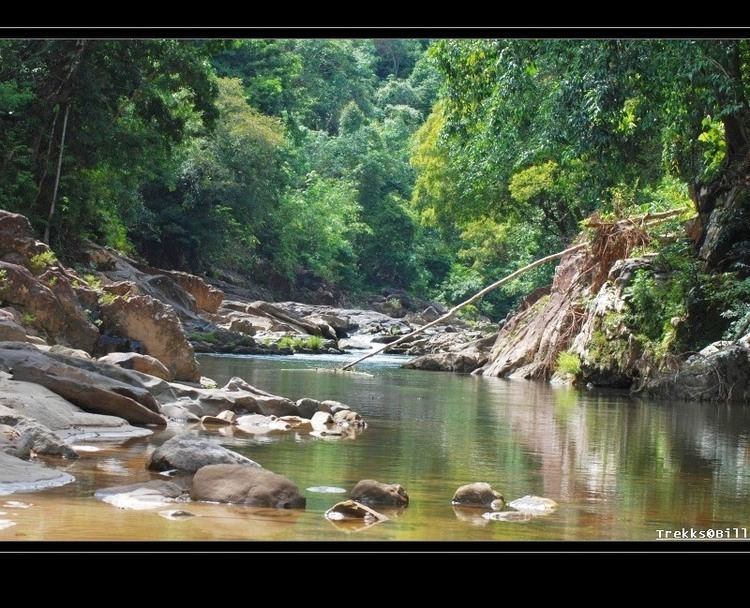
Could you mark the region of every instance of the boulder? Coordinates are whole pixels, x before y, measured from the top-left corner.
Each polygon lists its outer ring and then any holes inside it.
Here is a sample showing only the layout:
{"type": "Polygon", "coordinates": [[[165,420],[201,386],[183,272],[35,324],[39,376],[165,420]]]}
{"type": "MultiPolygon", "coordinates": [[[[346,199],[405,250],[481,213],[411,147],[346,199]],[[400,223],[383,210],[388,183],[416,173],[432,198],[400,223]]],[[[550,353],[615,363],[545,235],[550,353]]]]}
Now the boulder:
{"type": "Polygon", "coordinates": [[[301,495],[296,485],[286,477],[258,467],[242,465],[218,464],[204,467],[198,470],[193,479],[191,493],[192,500],[239,504],[257,507],[278,508],[305,508],[306,498],[301,495]]]}
{"type": "Polygon", "coordinates": [[[194,351],[183,330],[179,319],[172,308],[149,296],[134,296],[130,297],[117,297],[111,302],[102,306],[102,316],[106,330],[118,335],[139,341],[147,354],[157,359],[165,365],[173,379],[191,381],[198,381],[200,377],[199,367],[194,355],[194,351]]]}
{"type": "Polygon", "coordinates": [[[114,352],[99,358],[98,361],[118,366],[127,369],[133,370],[166,380],[171,379],[169,370],[157,359],[148,355],[144,355],[132,352],[123,353],[119,352],[114,352]]]}
{"type": "Polygon", "coordinates": [[[310,422],[314,431],[327,431],[335,429],[336,425],[333,418],[330,413],[319,411],[314,414],[310,422]]]}
{"type": "Polygon", "coordinates": [[[406,363],[404,367],[412,369],[417,369],[427,371],[443,371],[463,373],[470,373],[482,367],[489,359],[491,349],[497,338],[497,333],[474,341],[468,344],[458,342],[451,346],[450,352],[443,352],[431,353],[420,356],[406,363]]]}
{"type": "Polygon", "coordinates": [[[332,328],[335,332],[337,338],[343,338],[347,337],[347,332],[352,328],[351,319],[347,316],[339,316],[328,313],[319,312],[315,314],[304,317],[303,318],[317,324],[324,324],[332,328]]]}
{"type": "Polygon", "coordinates": [[[304,398],[297,401],[296,404],[299,416],[307,419],[311,419],[316,412],[318,412],[321,405],[321,402],[317,400],[308,398],[304,398]]]}
{"type": "Polygon", "coordinates": [[[494,508],[500,506],[499,502],[504,502],[503,496],[494,490],[493,490],[489,483],[479,482],[463,485],[457,489],[452,499],[452,504],[456,505],[494,508]]]}
{"type": "Polygon", "coordinates": [[[175,469],[192,474],[206,465],[227,464],[260,467],[257,463],[208,439],[191,435],[178,435],[168,440],[152,453],[147,466],[149,470],[162,471],[175,469]]]}
{"type": "Polygon", "coordinates": [[[16,455],[25,459],[33,453],[46,456],[53,456],[73,460],[78,458],[78,454],[64,441],[49,429],[36,421],[25,419],[18,422],[14,428],[20,434],[15,442],[16,455]]]}
{"type": "Polygon", "coordinates": [[[50,250],[48,246],[35,238],[33,229],[29,221],[25,216],[0,209],[0,258],[15,264],[26,265],[31,257],[50,250]]]}
{"type": "Polygon", "coordinates": [[[370,506],[379,506],[404,507],[408,505],[409,499],[407,492],[400,484],[389,484],[367,479],[358,482],[352,490],[350,494],[350,498],[355,501],[370,506]]]}
{"type": "Polygon", "coordinates": [[[213,426],[218,427],[231,426],[232,422],[223,418],[216,416],[204,416],[200,418],[200,423],[205,426],[213,426]]]}
{"type": "Polygon", "coordinates": [[[422,311],[420,316],[424,324],[431,322],[436,321],[441,315],[434,306],[430,305],[422,311]]]}
{"type": "Polygon", "coordinates": [[[93,362],[57,354],[44,353],[31,346],[8,342],[0,344],[0,370],[12,373],[13,379],[38,384],[47,388],[69,401],[88,411],[117,416],[135,424],[146,424],[165,425],[165,420],[159,413],[159,404],[148,389],[132,385],[102,374],[93,362]]]}
{"type": "Polygon", "coordinates": [[[230,331],[237,332],[252,336],[256,334],[256,329],[251,320],[244,318],[240,317],[232,319],[228,328],[230,331]]]}
{"type": "Polygon", "coordinates": [[[0,308],[0,341],[9,341],[26,342],[26,332],[24,328],[16,322],[13,314],[0,308]]]}
{"type": "Polygon", "coordinates": [[[336,424],[341,427],[358,428],[364,428],[366,424],[362,417],[356,412],[349,410],[339,410],[334,414],[333,419],[336,424]]]}
{"type": "Polygon", "coordinates": [[[51,346],[47,352],[54,354],[58,354],[90,360],[92,359],[91,355],[84,350],[72,348],[58,344],[51,346]]]}
{"type": "Polygon", "coordinates": [[[217,414],[216,418],[229,422],[230,424],[235,422],[236,418],[236,413],[232,411],[228,410],[224,410],[218,414],[217,414]]]}

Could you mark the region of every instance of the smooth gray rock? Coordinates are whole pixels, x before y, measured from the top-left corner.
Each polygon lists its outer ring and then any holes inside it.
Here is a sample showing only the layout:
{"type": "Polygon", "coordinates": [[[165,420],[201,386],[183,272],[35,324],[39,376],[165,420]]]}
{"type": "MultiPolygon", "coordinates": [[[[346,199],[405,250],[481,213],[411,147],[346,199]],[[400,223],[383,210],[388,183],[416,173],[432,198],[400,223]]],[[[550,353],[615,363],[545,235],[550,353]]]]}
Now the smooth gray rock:
{"type": "Polygon", "coordinates": [[[65,485],[74,481],[74,477],[67,473],[46,467],[40,464],[25,461],[0,451],[0,495],[9,494],[16,492],[27,492],[65,485]]]}
{"type": "Polygon", "coordinates": [[[191,435],[178,435],[168,440],[153,452],[147,465],[148,470],[163,471],[174,469],[189,473],[193,473],[206,465],[225,464],[233,464],[260,467],[257,463],[233,451],[228,450],[217,443],[208,439],[191,435]]]}

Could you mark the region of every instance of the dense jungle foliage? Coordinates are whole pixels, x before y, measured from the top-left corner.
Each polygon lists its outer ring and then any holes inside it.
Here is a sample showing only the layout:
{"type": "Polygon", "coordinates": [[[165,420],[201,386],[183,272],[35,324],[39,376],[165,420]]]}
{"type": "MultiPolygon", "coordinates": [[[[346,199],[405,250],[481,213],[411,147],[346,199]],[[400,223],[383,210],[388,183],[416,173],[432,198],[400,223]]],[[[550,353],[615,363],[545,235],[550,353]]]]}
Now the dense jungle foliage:
{"type": "MultiPolygon", "coordinates": [[[[750,121],[750,46],[747,41],[609,40],[236,40],[0,40],[0,207],[26,214],[59,255],[73,258],[84,238],[144,257],[153,264],[216,276],[243,276],[283,291],[309,272],[355,296],[385,287],[399,287],[453,304],[532,259],[563,248],[580,230],[580,221],[594,212],[618,215],[675,208],[696,209],[700,187],[718,183],[739,166],[735,159],[746,152],[750,121]]],[[[685,269],[685,283],[668,293],[679,305],[651,315],[644,331],[655,341],[663,340],[662,325],[688,305],[690,293],[702,279],[694,247],[672,248],[669,264],[685,269]]],[[[728,325],[741,326],[750,316],[747,269],[736,265],[723,271],[720,309],[728,325]]],[[[488,298],[474,311],[501,318],[521,296],[550,280],[552,269],[542,267],[488,298]]],[[[644,277],[634,292],[646,305],[669,307],[662,299],[649,303],[650,289],[644,277]]]]}

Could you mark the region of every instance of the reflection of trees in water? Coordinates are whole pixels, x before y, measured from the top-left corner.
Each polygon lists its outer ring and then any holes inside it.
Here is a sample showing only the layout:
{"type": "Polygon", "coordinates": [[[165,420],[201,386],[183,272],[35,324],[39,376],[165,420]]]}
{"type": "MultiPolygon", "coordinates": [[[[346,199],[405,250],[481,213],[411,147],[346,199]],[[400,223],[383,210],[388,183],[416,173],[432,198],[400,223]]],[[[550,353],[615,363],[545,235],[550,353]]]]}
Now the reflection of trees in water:
{"type": "Polygon", "coordinates": [[[341,375],[282,371],[291,363],[256,363],[244,370],[221,363],[224,376],[237,374],[270,391],[295,397],[333,398],[352,404],[371,424],[357,440],[332,443],[286,437],[266,446],[251,447],[227,440],[227,444],[275,471],[286,474],[301,486],[328,484],[347,486],[367,477],[404,484],[415,497],[409,511],[414,515],[431,503],[442,507],[458,485],[474,481],[489,481],[510,499],[532,492],[584,508],[562,510],[558,517],[574,518],[571,527],[596,526],[603,537],[613,537],[611,528],[632,526],[632,518],[646,526],[661,522],[685,523],[736,521],[738,513],[745,513],[750,487],[749,458],[750,408],[707,405],[649,403],[614,394],[571,391],[540,384],[443,374],[379,370],[374,378],[345,377],[341,375]]]}
{"type": "Polygon", "coordinates": [[[606,510],[614,509],[616,505],[641,509],[646,519],[668,512],[677,517],[682,513],[691,521],[709,523],[732,516],[732,506],[750,494],[750,412],[747,408],[708,404],[658,404],[628,399],[618,395],[581,393],[520,382],[504,382],[486,387],[497,407],[490,410],[499,425],[509,425],[514,437],[530,456],[541,478],[540,492],[565,501],[604,501],[606,510]]]}

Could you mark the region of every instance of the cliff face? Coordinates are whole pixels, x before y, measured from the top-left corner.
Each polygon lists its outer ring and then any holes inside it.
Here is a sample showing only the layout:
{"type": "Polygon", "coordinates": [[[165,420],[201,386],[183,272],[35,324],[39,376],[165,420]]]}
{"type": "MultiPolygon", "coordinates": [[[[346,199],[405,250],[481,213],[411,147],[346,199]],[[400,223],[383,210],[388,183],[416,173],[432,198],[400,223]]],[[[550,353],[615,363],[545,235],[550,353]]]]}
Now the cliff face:
{"type": "MultiPolygon", "coordinates": [[[[537,380],[572,381],[600,386],[626,388],[664,398],[741,401],[750,398],[750,334],[734,341],[713,342],[704,308],[690,304],[685,315],[669,319],[675,335],[690,336],[690,343],[698,345],[693,354],[654,349],[637,329],[627,325],[633,319],[629,290],[638,271],[667,284],[675,278],[661,268],[655,268],[656,255],[613,260],[607,267],[601,258],[579,251],[561,259],[548,295],[532,294],[500,331],[487,363],[477,373],[488,376],[537,380]],[[574,364],[558,371],[558,358],[563,351],[574,364]]],[[[697,258],[707,273],[729,272],[734,279],[750,276],[750,196],[744,196],[744,190],[734,188],[701,193],[700,205],[703,211],[694,227],[697,258]]]]}
{"type": "Polygon", "coordinates": [[[541,380],[548,380],[552,375],[558,353],[567,349],[577,331],[583,311],[583,303],[590,294],[592,277],[588,270],[588,254],[578,251],[562,259],[555,273],[553,283],[548,293],[533,292],[522,304],[519,311],[503,326],[492,349],[489,362],[483,369],[482,374],[488,376],[506,377],[541,380]]]}

